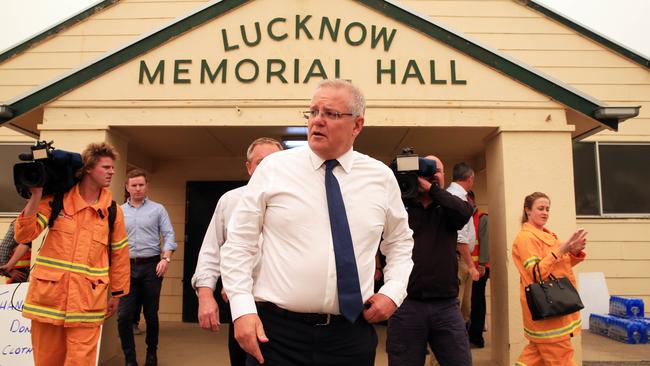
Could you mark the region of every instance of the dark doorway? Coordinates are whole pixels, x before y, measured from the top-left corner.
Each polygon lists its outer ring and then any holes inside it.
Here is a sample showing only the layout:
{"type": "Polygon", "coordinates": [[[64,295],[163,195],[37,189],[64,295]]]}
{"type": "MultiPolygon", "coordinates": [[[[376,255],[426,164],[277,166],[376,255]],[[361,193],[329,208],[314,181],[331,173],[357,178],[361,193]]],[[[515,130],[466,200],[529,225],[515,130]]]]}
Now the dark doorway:
{"type": "MultiPolygon", "coordinates": [[[[246,184],[246,181],[223,181],[219,182],[187,182],[186,191],[185,245],[184,250],[183,295],[183,313],[182,318],[183,322],[198,322],[197,312],[198,310],[198,300],[194,291],[191,285],[191,279],[195,271],[199,253],[205,233],[210,221],[219,198],[228,191],[246,184]]],[[[216,296],[220,309],[224,309],[224,304],[220,296],[216,296]]],[[[218,295],[219,286],[215,292],[218,295]]]]}

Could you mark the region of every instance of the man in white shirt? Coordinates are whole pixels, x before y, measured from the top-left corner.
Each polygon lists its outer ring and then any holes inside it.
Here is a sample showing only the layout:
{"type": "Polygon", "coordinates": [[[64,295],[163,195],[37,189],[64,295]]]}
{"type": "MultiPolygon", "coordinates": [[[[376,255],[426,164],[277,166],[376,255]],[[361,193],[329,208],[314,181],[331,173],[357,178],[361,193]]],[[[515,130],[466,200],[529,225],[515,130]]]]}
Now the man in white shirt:
{"type": "MultiPolygon", "coordinates": [[[[192,286],[196,289],[199,303],[198,314],[199,324],[201,328],[215,332],[219,330],[220,324],[219,307],[213,295],[220,275],[220,248],[225,243],[227,236],[227,225],[234,209],[239,201],[246,186],[242,186],[227,192],[220,197],[205,235],[199,255],[195,273],[192,279],[192,286]]],[[[245,166],[250,177],[257,167],[265,157],[283,149],[282,145],[277,140],[266,137],[261,137],[252,142],[247,149],[245,166]]],[[[239,346],[234,337],[234,328],[230,325],[228,343],[231,366],[237,365],[241,366],[245,365],[246,353],[239,346]]],[[[227,301],[225,294],[222,289],[221,296],[227,301]]],[[[221,314],[225,318],[229,318],[229,314],[221,314]]]]}
{"type": "MultiPolygon", "coordinates": [[[[480,277],[478,271],[474,265],[471,255],[475,245],[476,235],[472,217],[471,216],[466,225],[460,230],[458,230],[457,247],[457,252],[459,253],[458,264],[459,290],[459,297],[461,312],[466,325],[469,321],[470,317],[472,281],[477,281],[480,277]]],[[[453,166],[453,181],[447,189],[447,191],[467,202],[467,192],[473,187],[474,179],[474,170],[467,164],[463,162],[453,166]]]]}
{"type": "Polygon", "coordinates": [[[262,162],[251,179],[229,224],[227,242],[222,248],[221,270],[224,287],[230,300],[236,340],[249,355],[248,364],[280,365],[285,366],[311,364],[317,359],[319,365],[374,365],[377,336],[371,324],[386,320],[403,301],[411,269],[412,235],[397,183],[392,172],[385,164],[352,150],[353,143],[364,125],[365,99],[359,90],[346,81],[326,80],[319,84],[305,115],[308,120],[308,146],[272,154],[262,162]],[[386,257],[385,282],[377,294],[373,292],[376,253],[378,245],[386,257]],[[258,276],[253,283],[252,275],[255,259],[261,251],[258,276]],[[264,238],[262,247],[257,243],[260,232],[264,238]]]}

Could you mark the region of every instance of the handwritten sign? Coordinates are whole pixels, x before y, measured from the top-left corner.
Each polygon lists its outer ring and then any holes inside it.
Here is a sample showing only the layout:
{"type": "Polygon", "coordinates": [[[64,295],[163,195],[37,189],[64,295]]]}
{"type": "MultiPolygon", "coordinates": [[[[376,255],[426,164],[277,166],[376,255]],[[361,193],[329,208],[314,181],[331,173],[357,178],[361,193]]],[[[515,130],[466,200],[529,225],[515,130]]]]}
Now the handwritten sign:
{"type": "Polygon", "coordinates": [[[31,320],[22,317],[21,313],[24,300],[28,287],[28,283],[15,283],[17,284],[0,285],[0,366],[13,366],[34,365],[31,341],[31,320]]]}

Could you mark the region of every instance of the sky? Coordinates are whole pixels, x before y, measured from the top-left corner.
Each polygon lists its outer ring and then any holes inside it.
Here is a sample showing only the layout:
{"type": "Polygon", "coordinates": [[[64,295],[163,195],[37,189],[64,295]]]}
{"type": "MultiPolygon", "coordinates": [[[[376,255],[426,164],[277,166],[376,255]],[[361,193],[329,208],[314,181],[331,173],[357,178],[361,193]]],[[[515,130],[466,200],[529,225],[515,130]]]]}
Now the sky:
{"type": "MultiPolygon", "coordinates": [[[[650,0],[536,0],[611,39],[650,58],[650,22],[646,20],[650,14],[650,0]]],[[[4,14],[0,23],[0,53],[5,50],[47,29],[61,21],[99,2],[98,0],[0,0],[0,8],[4,14]]]]}

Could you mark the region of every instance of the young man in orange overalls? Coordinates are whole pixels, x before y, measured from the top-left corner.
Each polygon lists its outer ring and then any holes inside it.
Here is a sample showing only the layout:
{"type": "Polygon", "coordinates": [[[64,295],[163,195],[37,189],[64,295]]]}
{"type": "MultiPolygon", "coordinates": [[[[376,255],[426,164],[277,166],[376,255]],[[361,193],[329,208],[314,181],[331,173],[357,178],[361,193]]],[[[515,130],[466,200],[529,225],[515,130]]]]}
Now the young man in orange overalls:
{"type": "MultiPolygon", "coordinates": [[[[127,235],[122,211],[117,204],[113,231],[109,231],[109,208],[112,204],[112,195],[108,189],[114,172],[115,151],[109,144],[89,144],[82,154],[83,164],[80,182],[63,195],[62,208],[50,230],[41,249],[35,260],[35,265],[23,309],[23,316],[32,320],[31,334],[35,366],[51,366],[94,365],[96,361],[97,343],[100,333],[100,326],[106,318],[114,314],[119,303],[119,297],[129,292],[130,268],[127,235]],[[109,290],[112,297],[108,300],[109,290]]],[[[42,197],[43,187],[32,187],[29,201],[15,223],[15,240],[22,243],[32,241],[45,229],[52,213],[53,196],[42,197]]]]}

